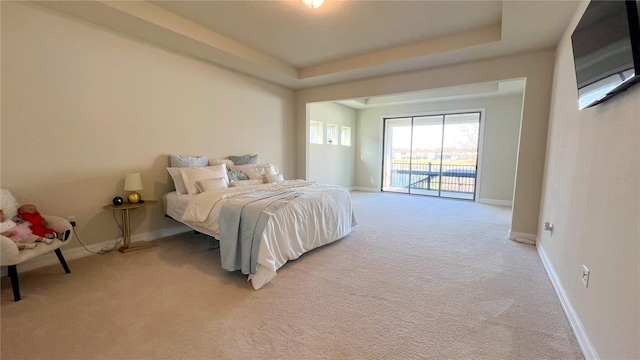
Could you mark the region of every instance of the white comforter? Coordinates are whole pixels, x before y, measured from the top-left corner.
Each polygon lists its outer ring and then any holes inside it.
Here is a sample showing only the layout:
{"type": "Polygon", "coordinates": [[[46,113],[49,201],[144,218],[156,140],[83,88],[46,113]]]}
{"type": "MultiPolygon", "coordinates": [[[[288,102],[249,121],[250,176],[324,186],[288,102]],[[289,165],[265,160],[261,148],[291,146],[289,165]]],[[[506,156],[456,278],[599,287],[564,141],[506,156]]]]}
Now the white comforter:
{"type": "Polygon", "coordinates": [[[276,275],[276,271],[289,260],[296,259],[306,252],[339,239],[347,235],[355,223],[350,195],[347,189],[338,186],[322,185],[299,180],[280,183],[255,186],[243,188],[231,188],[205,192],[191,197],[181,220],[187,224],[205,228],[215,235],[219,235],[220,230],[218,221],[221,207],[229,199],[239,195],[257,191],[273,191],[292,188],[303,194],[278,210],[270,219],[261,238],[258,259],[257,273],[249,276],[255,290],[259,289],[276,275]]]}

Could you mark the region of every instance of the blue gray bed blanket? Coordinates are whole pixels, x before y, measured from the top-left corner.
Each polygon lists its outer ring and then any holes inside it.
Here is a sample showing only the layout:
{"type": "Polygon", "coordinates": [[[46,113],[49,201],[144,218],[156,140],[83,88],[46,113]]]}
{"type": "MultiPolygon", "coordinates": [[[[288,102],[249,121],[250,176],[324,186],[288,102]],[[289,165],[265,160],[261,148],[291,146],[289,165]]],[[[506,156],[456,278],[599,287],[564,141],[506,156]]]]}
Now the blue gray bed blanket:
{"type": "Polygon", "coordinates": [[[275,192],[259,192],[243,195],[230,199],[221,207],[219,220],[220,228],[220,249],[222,268],[228,271],[241,270],[243,274],[256,274],[257,263],[260,241],[266,225],[271,216],[281,207],[301,195],[298,191],[284,190],[275,192]]]}

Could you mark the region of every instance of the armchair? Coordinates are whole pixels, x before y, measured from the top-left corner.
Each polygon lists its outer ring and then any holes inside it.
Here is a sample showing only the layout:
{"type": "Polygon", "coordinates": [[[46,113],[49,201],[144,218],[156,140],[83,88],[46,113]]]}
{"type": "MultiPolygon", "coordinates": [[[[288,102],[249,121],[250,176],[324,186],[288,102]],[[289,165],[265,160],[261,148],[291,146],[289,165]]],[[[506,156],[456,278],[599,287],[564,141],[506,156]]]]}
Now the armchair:
{"type": "MultiPolygon", "coordinates": [[[[68,239],[63,240],[55,239],[49,244],[42,242],[32,249],[19,250],[17,244],[9,238],[0,235],[0,266],[7,266],[9,276],[11,280],[15,301],[20,301],[20,296],[19,285],[17,273],[17,265],[35,257],[53,251],[55,252],[65,272],[70,274],[70,271],[60,249],[59,248],[67,243],[68,239]]],[[[72,225],[65,219],[60,217],[48,215],[42,215],[50,227],[60,233],[64,233],[67,229],[72,234],[72,225]]],[[[1,190],[1,197],[2,209],[6,211],[5,208],[12,206],[7,204],[16,203],[11,193],[6,190],[1,190]]]]}

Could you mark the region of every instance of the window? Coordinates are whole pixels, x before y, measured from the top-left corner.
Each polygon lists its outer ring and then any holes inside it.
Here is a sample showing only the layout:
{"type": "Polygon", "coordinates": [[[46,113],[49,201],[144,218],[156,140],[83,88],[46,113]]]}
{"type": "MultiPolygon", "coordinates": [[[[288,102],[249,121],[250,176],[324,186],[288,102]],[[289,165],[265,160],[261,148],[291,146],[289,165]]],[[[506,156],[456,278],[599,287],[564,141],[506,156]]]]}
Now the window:
{"type": "Polygon", "coordinates": [[[323,143],[323,122],[311,121],[310,124],[310,143],[321,144],[323,143]]]}
{"type": "Polygon", "coordinates": [[[327,127],[327,143],[329,144],[338,145],[338,125],[332,124],[328,124],[327,127]]]}
{"type": "Polygon", "coordinates": [[[342,126],[341,131],[341,145],[347,146],[351,146],[351,129],[350,127],[342,126]]]}

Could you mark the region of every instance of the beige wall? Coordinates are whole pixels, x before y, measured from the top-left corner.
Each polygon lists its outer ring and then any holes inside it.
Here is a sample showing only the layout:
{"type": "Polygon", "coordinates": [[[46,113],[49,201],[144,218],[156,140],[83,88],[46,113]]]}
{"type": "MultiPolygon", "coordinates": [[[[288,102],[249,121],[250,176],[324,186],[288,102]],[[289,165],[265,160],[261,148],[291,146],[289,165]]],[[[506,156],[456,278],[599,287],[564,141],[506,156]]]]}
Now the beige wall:
{"type": "Polygon", "coordinates": [[[306,180],[319,181],[326,184],[342,185],[349,188],[353,186],[355,167],[354,163],[355,157],[356,110],[336,103],[324,102],[326,103],[315,103],[309,105],[309,116],[310,120],[322,122],[324,127],[323,132],[323,144],[310,144],[310,158],[309,175],[306,180]],[[327,144],[327,124],[334,124],[340,127],[346,126],[351,128],[351,146],[344,146],[336,143],[332,144],[327,144]]]}
{"type": "MultiPolygon", "coordinates": [[[[1,185],[13,192],[20,201],[37,203],[44,213],[77,216],[79,236],[86,243],[91,244],[116,239],[118,231],[111,212],[102,209],[114,196],[126,194],[122,188],[126,172],[141,172],[144,185],[143,198],[157,200],[174,186],[167,172],[168,154],[201,155],[212,157],[258,153],[261,160],[276,163],[287,178],[293,178],[295,174],[294,92],[138,41],[34,5],[2,1],[2,32],[1,185]]],[[[132,212],[132,230],[134,234],[174,232],[177,223],[163,217],[160,205],[132,212]]]]}
{"type": "Polygon", "coordinates": [[[538,245],[544,249],[554,268],[571,304],[579,317],[596,352],[601,359],[636,359],[640,358],[640,156],[640,84],[604,103],[581,111],[577,107],[577,94],[570,36],[580,15],[584,10],[586,3],[578,12],[557,50],[544,182],[540,220],[553,222],[553,233],[541,232],[538,245]],[[581,265],[586,265],[590,271],[589,287],[585,288],[581,282],[581,265]]]}
{"type": "Polygon", "coordinates": [[[356,172],[355,187],[380,190],[381,186],[382,156],[382,128],[383,118],[396,115],[415,114],[425,114],[442,111],[481,110],[485,116],[482,120],[483,134],[481,148],[481,174],[478,201],[496,201],[500,203],[512,202],[515,179],[516,158],[523,100],[521,95],[510,95],[512,96],[489,97],[450,101],[382,107],[362,110],[358,110],[358,144],[356,152],[356,172]]]}
{"type": "Polygon", "coordinates": [[[308,128],[306,120],[306,104],[314,102],[376,96],[452,86],[519,78],[526,78],[525,96],[518,155],[511,230],[515,233],[526,234],[533,238],[538,231],[538,219],[545,151],[554,58],[554,51],[547,50],[503,57],[469,63],[402,74],[301,90],[297,92],[296,109],[298,155],[296,159],[298,176],[303,177],[307,174],[309,162],[309,146],[305,141],[308,128]]]}

